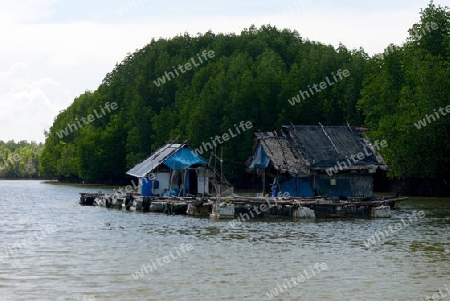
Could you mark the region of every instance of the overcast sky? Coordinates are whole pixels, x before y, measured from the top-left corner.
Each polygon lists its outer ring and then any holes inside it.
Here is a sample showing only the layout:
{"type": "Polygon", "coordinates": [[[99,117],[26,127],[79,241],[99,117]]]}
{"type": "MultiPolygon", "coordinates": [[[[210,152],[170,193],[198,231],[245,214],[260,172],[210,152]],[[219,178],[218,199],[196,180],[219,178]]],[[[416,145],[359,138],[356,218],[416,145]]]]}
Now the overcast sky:
{"type": "MultiPolygon", "coordinates": [[[[87,90],[95,90],[109,71],[129,53],[146,45],[152,38],[171,37],[187,32],[194,35],[208,31],[228,33],[237,33],[253,24],[259,27],[264,24],[297,30],[302,37],[336,46],[341,42],[350,49],[362,47],[370,54],[379,53],[391,43],[400,44],[406,40],[408,29],[419,20],[420,9],[428,6],[429,0],[334,0],[229,0],[225,1],[199,0],[182,1],[124,0],[0,0],[0,140],[23,140],[44,142],[43,130],[49,128],[58,112],[68,107],[77,96],[87,90]]],[[[450,0],[437,0],[436,4],[449,6],[450,0]]]]}

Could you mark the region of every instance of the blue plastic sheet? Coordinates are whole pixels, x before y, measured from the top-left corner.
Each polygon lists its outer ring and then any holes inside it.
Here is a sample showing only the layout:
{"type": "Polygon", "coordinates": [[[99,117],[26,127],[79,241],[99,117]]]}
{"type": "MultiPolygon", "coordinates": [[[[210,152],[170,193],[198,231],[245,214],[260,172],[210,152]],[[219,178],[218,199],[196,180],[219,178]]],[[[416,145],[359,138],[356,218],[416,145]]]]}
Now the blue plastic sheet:
{"type": "Polygon", "coordinates": [[[197,164],[198,165],[205,166],[206,162],[200,157],[194,153],[191,149],[187,148],[181,148],[176,152],[164,161],[163,163],[170,168],[176,170],[182,170],[190,167],[197,164]]]}
{"type": "Polygon", "coordinates": [[[172,189],[172,190],[164,192],[163,195],[164,196],[180,196],[180,189],[172,189]]]}
{"type": "Polygon", "coordinates": [[[297,177],[298,178],[293,178],[281,184],[281,191],[284,193],[288,192],[290,196],[306,197],[310,197],[314,196],[313,190],[312,189],[311,178],[307,178],[297,177]]]}
{"type": "Polygon", "coordinates": [[[251,169],[255,169],[260,168],[264,169],[268,167],[270,160],[270,159],[265,152],[265,151],[262,145],[260,144],[259,144],[254,156],[252,162],[249,167],[251,169]]]}

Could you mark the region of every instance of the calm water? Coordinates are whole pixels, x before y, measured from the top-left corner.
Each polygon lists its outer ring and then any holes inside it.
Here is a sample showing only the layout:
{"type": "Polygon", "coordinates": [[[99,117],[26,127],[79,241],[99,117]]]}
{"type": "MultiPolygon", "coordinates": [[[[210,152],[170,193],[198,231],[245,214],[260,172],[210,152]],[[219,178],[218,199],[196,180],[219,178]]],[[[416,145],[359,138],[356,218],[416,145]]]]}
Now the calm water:
{"type": "Polygon", "coordinates": [[[79,192],[98,191],[98,188],[90,188],[47,184],[36,181],[0,181],[1,240],[0,245],[0,300],[420,300],[450,286],[450,246],[448,226],[450,219],[450,200],[434,199],[415,199],[401,203],[391,219],[380,219],[295,221],[291,220],[251,221],[232,229],[226,221],[213,221],[205,218],[119,211],[78,205],[79,192]],[[368,247],[363,243],[378,231],[386,231],[415,210],[423,210],[426,216],[405,226],[396,233],[368,247]],[[316,262],[326,264],[326,269],[317,269],[314,276],[311,271],[316,262]],[[303,275],[304,282],[295,284],[289,279],[303,275]],[[267,293],[276,289],[279,296],[270,299],[267,293]],[[143,274],[136,279],[131,275],[140,270],[143,274]]]}

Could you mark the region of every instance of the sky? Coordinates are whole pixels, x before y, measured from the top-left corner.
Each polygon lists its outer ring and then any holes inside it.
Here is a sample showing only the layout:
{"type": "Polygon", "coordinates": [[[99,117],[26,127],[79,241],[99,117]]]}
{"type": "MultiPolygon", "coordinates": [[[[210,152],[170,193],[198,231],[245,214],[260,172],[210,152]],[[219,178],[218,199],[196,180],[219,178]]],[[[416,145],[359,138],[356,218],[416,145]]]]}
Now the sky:
{"type": "MultiPolygon", "coordinates": [[[[44,130],[48,130],[59,112],[67,108],[76,97],[88,90],[95,91],[109,71],[127,55],[145,46],[154,38],[169,38],[186,33],[194,35],[210,30],[215,33],[239,33],[253,24],[257,27],[266,24],[298,31],[302,37],[336,47],[341,43],[350,49],[362,48],[371,55],[382,52],[391,43],[401,45],[407,38],[409,28],[420,19],[419,11],[429,5],[429,0],[334,0],[239,0],[216,1],[211,0],[169,1],[139,0],[0,0],[0,140],[45,142],[44,130]]],[[[450,0],[436,0],[435,4],[450,6],[450,0]]]]}

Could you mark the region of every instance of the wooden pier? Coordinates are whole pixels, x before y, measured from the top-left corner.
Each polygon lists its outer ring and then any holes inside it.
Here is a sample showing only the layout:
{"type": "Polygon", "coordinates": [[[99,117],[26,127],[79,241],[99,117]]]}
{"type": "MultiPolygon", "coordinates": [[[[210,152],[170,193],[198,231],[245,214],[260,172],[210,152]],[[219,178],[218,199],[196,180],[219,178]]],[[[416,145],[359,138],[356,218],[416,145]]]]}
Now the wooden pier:
{"type": "Polygon", "coordinates": [[[171,197],[158,196],[144,197],[138,194],[128,194],[120,196],[100,193],[80,193],[80,204],[87,206],[100,206],[111,208],[149,212],[158,212],[168,214],[186,214],[192,216],[200,216],[220,218],[239,218],[243,219],[273,217],[324,218],[391,217],[390,210],[399,202],[408,197],[380,199],[352,199],[344,200],[324,198],[304,198],[282,197],[278,198],[270,197],[245,197],[241,196],[221,197],[171,197]]]}

